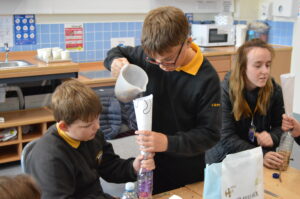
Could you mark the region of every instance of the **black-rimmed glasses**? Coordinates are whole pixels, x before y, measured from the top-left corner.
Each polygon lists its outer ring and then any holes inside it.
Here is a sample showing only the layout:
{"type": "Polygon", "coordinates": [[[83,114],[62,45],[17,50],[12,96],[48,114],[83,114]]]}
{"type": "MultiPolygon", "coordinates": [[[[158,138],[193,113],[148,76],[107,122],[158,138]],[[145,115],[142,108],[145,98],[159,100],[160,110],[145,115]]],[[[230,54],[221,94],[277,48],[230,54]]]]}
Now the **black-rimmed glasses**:
{"type": "Polygon", "coordinates": [[[149,57],[146,57],[146,61],[149,63],[157,65],[160,65],[172,67],[176,66],[176,63],[180,55],[185,42],[185,40],[181,45],[180,49],[176,57],[175,61],[171,63],[165,62],[158,62],[154,59],[149,57]]]}

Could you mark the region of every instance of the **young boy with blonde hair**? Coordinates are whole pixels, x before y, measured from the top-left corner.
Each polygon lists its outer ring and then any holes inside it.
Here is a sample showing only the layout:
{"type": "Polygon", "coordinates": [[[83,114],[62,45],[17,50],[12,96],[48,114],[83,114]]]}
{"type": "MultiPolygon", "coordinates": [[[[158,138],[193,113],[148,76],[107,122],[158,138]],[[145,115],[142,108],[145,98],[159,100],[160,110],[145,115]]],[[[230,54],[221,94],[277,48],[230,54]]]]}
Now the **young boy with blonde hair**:
{"type": "Polygon", "coordinates": [[[109,198],[115,198],[103,192],[100,183],[99,176],[109,182],[124,183],[130,181],[136,181],[136,175],[140,167],[151,170],[155,167],[152,154],[146,161],[141,155],[134,159],[132,158],[126,160],[121,158],[115,154],[111,144],[105,141],[104,136],[99,130],[99,116],[101,112],[101,105],[100,100],[92,89],[75,80],[71,80],[63,83],[57,87],[52,97],[52,108],[56,124],[52,125],[44,136],[38,140],[30,155],[25,161],[30,174],[36,179],[42,191],[42,199],[75,198],[81,199],[90,198],[96,199],[109,198]]]}

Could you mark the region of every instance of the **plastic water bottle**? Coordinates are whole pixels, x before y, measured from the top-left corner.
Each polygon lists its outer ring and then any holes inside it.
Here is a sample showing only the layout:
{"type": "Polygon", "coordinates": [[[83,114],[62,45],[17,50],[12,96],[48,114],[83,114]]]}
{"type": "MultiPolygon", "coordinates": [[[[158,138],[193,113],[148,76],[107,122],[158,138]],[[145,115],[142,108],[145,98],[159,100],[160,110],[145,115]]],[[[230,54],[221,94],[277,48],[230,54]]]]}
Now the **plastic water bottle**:
{"type": "MultiPolygon", "coordinates": [[[[152,199],[153,181],[153,171],[149,171],[145,169],[141,168],[138,175],[138,195],[139,199],[152,199]]],[[[147,157],[147,153],[144,153],[144,156],[147,157]]],[[[143,152],[142,153],[143,155],[143,152]]]]}
{"type": "Polygon", "coordinates": [[[132,182],[127,182],[125,185],[125,190],[121,198],[122,199],[138,199],[138,196],[135,190],[135,184],[132,182]]]}
{"type": "Polygon", "coordinates": [[[283,162],[284,160],[283,165],[280,166],[279,170],[283,171],[287,170],[288,166],[289,166],[290,156],[292,152],[293,147],[294,139],[290,133],[291,132],[284,132],[284,133],[281,137],[280,143],[278,149],[278,153],[279,153],[284,156],[283,162]]]}

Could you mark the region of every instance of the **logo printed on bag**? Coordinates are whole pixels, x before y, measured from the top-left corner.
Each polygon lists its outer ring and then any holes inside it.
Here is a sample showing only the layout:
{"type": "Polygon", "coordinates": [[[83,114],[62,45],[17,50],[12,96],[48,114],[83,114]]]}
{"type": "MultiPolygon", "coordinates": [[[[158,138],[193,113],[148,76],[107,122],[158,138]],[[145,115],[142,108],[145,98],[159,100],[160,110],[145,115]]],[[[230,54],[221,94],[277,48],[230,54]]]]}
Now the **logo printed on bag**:
{"type": "Polygon", "coordinates": [[[227,188],[227,190],[225,192],[225,196],[231,198],[232,193],[234,192],[234,188],[237,186],[233,186],[229,188],[227,188]]]}
{"type": "Polygon", "coordinates": [[[238,199],[250,199],[258,197],[258,193],[256,190],[255,192],[249,195],[241,197],[236,198],[238,199]]]}

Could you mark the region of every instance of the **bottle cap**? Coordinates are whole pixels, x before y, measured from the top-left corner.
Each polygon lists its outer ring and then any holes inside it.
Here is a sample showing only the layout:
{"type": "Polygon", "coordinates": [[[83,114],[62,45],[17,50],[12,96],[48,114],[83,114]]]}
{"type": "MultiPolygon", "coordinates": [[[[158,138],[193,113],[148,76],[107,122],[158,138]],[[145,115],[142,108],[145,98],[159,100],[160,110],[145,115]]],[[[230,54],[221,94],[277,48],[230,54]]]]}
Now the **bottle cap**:
{"type": "Polygon", "coordinates": [[[130,191],[134,190],[135,188],[135,184],[132,182],[127,182],[125,185],[125,190],[130,191]]]}
{"type": "Polygon", "coordinates": [[[273,173],[272,176],[274,179],[278,179],[280,175],[277,173],[273,173]]]}

